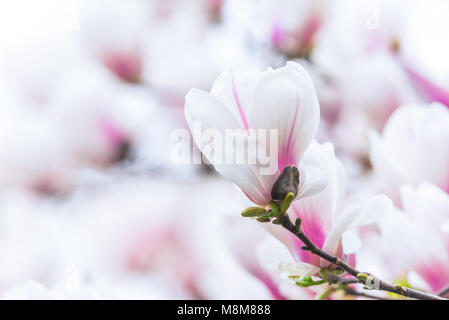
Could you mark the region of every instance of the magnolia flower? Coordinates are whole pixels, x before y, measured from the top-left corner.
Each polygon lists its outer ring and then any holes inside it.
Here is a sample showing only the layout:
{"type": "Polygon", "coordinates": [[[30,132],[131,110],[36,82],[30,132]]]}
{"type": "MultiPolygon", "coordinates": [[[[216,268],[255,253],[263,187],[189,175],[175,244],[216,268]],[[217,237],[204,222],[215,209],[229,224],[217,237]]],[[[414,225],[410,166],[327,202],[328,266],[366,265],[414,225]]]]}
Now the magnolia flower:
{"type": "Polygon", "coordinates": [[[427,102],[438,102],[445,105],[449,108],[449,90],[440,86],[437,82],[430,79],[424,74],[418,70],[412,67],[411,65],[404,61],[401,61],[401,64],[404,70],[407,74],[410,80],[418,92],[420,92],[427,102]]]}
{"type": "Polygon", "coordinates": [[[319,119],[319,105],[312,82],[302,67],[295,62],[288,62],[286,66],[275,70],[270,69],[264,72],[258,71],[228,71],[221,74],[215,82],[209,93],[194,88],[187,94],[185,107],[186,117],[194,139],[199,148],[220,174],[234,182],[248,197],[251,201],[259,205],[265,205],[271,202],[271,190],[280,173],[288,166],[300,166],[298,197],[304,197],[317,191],[324,185],[321,173],[313,169],[307,170],[307,163],[301,163],[301,159],[317,130],[319,119]],[[225,141],[230,132],[245,144],[243,148],[238,143],[230,145],[225,141]],[[235,156],[237,161],[224,161],[223,157],[235,156]],[[217,137],[211,140],[211,133],[217,137]],[[267,154],[269,159],[261,159],[267,154]],[[267,140],[268,130],[271,136],[267,140]]]}
{"type": "Polygon", "coordinates": [[[426,225],[420,223],[414,219],[408,216],[407,212],[398,212],[394,218],[390,218],[380,225],[380,235],[374,236],[370,247],[363,249],[370,252],[372,256],[379,256],[371,268],[366,268],[366,270],[374,272],[385,279],[397,283],[402,283],[412,287],[436,293],[444,287],[449,284],[449,272],[447,266],[449,263],[449,257],[447,247],[441,237],[441,230],[438,228],[430,228],[426,225]],[[383,269],[383,272],[377,272],[383,269]]]}
{"type": "Polygon", "coordinates": [[[143,61],[141,44],[145,39],[144,32],[147,27],[148,4],[140,0],[136,0],[128,1],[125,6],[123,2],[113,2],[101,0],[88,1],[88,4],[83,0],[83,13],[80,18],[81,41],[87,50],[96,60],[102,64],[118,77],[123,80],[129,82],[139,82],[143,66],[143,61]]]}
{"type": "Polygon", "coordinates": [[[417,187],[405,186],[400,190],[402,203],[405,211],[415,223],[425,226],[431,230],[441,238],[441,242],[446,248],[447,253],[449,254],[449,195],[438,187],[428,183],[422,183],[417,187]]]}
{"type": "Polygon", "coordinates": [[[449,110],[439,103],[434,103],[427,106],[406,105],[400,108],[394,113],[387,123],[381,137],[376,133],[371,134],[371,145],[370,156],[376,173],[381,180],[382,186],[393,198],[397,204],[399,199],[398,189],[403,183],[415,184],[426,181],[433,183],[445,191],[449,193],[449,110]]]}
{"type": "Polygon", "coordinates": [[[343,107],[340,113],[336,133],[340,145],[355,156],[366,158],[369,152],[368,147],[368,130],[372,128],[378,130],[382,130],[389,117],[399,106],[419,101],[405,73],[392,57],[386,54],[376,54],[365,58],[352,61],[350,66],[343,67],[339,74],[333,75],[338,81],[338,86],[343,107]],[[359,85],[355,91],[353,85],[356,81],[359,85]]]}
{"type": "MultiPolygon", "coordinates": [[[[335,157],[332,145],[327,143],[322,145],[313,142],[304,156],[314,157],[316,161],[322,168],[328,178],[328,183],[325,189],[318,193],[300,201],[294,202],[288,210],[288,214],[293,221],[301,217],[301,228],[311,241],[328,253],[348,261],[351,265],[355,263],[355,256],[353,255],[361,246],[358,227],[373,224],[387,215],[393,210],[392,202],[384,196],[375,196],[362,203],[348,206],[344,205],[346,187],[344,170],[339,160],[335,157]]],[[[267,224],[266,228],[287,246],[297,263],[296,265],[287,264],[284,269],[289,272],[298,272],[303,275],[317,273],[320,268],[329,266],[328,262],[307,251],[300,249],[304,244],[294,235],[283,229],[276,226],[267,224]]]]}
{"type": "Polygon", "coordinates": [[[266,0],[258,2],[254,10],[254,18],[255,20],[254,31],[256,38],[263,40],[268,40],[272,44],[274,48],[287,55],[294,56],[305,54],[307,49],[313,45],[313,40],[315,35],[320,29],[332,5],[331,1],[312,1],[306,0],[298,1],[284,0],[280,1],[266,0]]]}
{"type": "Polygon", "coordinates": [[[388,218],[379,223],[378,231],[364,234],[363,239],[363,249],[357,256],[359,268],[373,273],[390,282],[405,284],[409,286],[431,292],[436,293],[442,288],[449,284],[449,271],[447,267],[449,263],[449,195],[434,185],[427,183],[421,183],[417,187],[406,185],[400,189],[400,200],[403,210],[397,210],[388,218]]]}
{"type": "Polygon", "coordinates": [[[422,228],[423,235],[419,236],[413,235],[415,245],[409,254],[410,259],[409,264],[412,270],[418,274],[426,283],[429,289],[433,292],[437,292],[449,284],[449,270],[447,266],[449,263],[449,195],[437,187],[427,183],[424,183],[415,188],[408,186],[401,188],[401,199],[405,212],[416,228],[422,228]]]}
{"type": "MultiPolygon", "coordinates": [[[[446,31],[449,26],[448,21],[445,17],[449,9],[449,4],[445,1],[436,1],[430,6],[425,4],[420,1],[415,1],[409,10],[413,16],[406,25],[406,35],[400,40],[397,57],[415,87],[422,95],[427,102],[439,102],[449,107],[449,86],[448,88],[449,65],[447,57],[449,53],[449,44],[443,39],[447,39],[446,31]]],[[[410,1],[405,2],[408,7],[410,1]]]]}

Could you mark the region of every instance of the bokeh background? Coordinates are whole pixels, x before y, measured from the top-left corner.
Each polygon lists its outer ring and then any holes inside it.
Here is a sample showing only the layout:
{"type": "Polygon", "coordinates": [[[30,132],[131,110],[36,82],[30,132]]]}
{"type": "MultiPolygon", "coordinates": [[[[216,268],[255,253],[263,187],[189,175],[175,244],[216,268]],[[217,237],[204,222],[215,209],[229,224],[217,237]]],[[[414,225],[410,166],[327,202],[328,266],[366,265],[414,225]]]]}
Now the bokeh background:
{"type": "Polygon", "coordinates": [[[370,130],[381,131],[390,116],[399,105],[437,101],[449,106],[449,3],[445,1],[209,0],[19,0],[0,3],[0,294],[1,298],[212,299],[268,299],[278,297],[266,273],[260,271],[257,243],[266,235],[254,225],[248,226],[238,214],[243,207],[240,192],[206,165],[177,164],[173,162],[173,130],[187,128],[184,117],[184,96],[190,88],[210,89],[216,77],[225,69],[280,67],[288,60],[298,61],[308,70],[315,84],[321,107],[321,119],[318,140],[332,142],[347,171],[351,195],[356,198],[373,192],[368,137],[370,130]]]}

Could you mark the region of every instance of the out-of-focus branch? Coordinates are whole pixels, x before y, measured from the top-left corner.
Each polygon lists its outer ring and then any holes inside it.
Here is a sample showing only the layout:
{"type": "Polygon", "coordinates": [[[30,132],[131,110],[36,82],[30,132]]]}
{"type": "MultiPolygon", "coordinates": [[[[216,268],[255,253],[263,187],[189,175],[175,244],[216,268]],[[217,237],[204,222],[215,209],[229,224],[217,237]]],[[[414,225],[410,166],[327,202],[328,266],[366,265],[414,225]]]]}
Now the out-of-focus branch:
{"type": "Polygon", "coordinates": [[[287,214],[278,214],[276,218],[273,222],[280,225],[300,239],[304,245],[303,250],[307,250],[316,255],[338,267],[357,279],[359,283],[364,284],[367,288],[385,291],[401,295],[406,297],[423,300],[449,300],[439,296],[417,290],[386,282],[371,274],[359,271],[337,257],[329,254],[318,247],[304,234],[300,227],[300,219],[294,225],[287,214]]]}
{"type": "Polygon", "coordinates": [[[344,285],[360,283],[359,279],[355,278],[346,278],[333,274],[329,274],[327,278],[327,282],[330,284],[337,284],[344,285]]]}
{"type": "Polygon", "coordinates": [[[438,296],[443,297],[447,296],[448,294],[449,296],[449,283],[448,285],[438,292],[438,296]]]}
{"type": "Polygon", "coordinates": [[[395,300],[393,299],[382,297],[378,297],[364,292],[360,292],[354,289],[349,287],[346,287],[342,289],[345,293],[346,294],[351,296],[360,297],[376,300],[395,300]]]}

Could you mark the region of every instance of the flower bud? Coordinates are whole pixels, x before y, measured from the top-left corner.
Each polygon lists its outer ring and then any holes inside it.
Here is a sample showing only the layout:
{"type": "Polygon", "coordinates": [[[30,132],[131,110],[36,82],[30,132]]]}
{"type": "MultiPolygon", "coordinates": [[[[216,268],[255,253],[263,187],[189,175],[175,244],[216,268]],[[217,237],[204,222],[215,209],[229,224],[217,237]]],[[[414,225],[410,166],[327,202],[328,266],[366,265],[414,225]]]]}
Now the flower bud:
{"type": "Polygon", "coordinates": [[[296,166],[288,166],[284,168],[284,169],[273,185],[271,192],[272,199],[278,201],[282,200],[286,197],[288,193],[292,192],[296,198],[298,193],[299,179],[299,172],[296,166]]]}

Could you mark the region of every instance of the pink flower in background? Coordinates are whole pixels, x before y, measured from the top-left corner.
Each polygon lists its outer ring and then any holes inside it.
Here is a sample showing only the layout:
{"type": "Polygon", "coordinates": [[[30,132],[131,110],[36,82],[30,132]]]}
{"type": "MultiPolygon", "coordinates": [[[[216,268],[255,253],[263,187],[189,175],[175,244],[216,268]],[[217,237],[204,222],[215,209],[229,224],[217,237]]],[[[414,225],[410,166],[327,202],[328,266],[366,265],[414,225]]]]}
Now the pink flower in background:
{"type": "Polygon", "coordinates": [[[404,62],[401,63],[405,71],[418,92],[422,94],[427,102],[438,102],[445,105],[447,107],[449,107],[449,90],[440,86],[436,83],[411,66],[404,62]]]}
{"type": "Polygon", "coordinates": [[[381,261],[386,264],[386,267],[390,274],[384,278],[394,282],[402,282],[408,284],[409,286],[436,293],[445,286],[449,284],[449,270],[447,266],[449,263],[449,256],[438,230],[429,228],[414,221],[402,213],[399,213],[396,219],[391,218],[381,226],[381,234],[376,240],[375,244],[376,251],[371,250],[371,256],[378,254],[382,256],[382,260],[378,261],[376,266],[379,267],[381,261]]]}
{"type": "Polygon", "coordinates": [[[306,55],[308,50],[312,48],[314,44],[315,36],[322,26],[326,17],[332,6],[331,1],[287,0],[262,0],[257,3],[254,10],[255,14],[250,18],[254,21],[255,27],[251,30],[255,38],[261,41],[270,43],[274,49],[288,56],[299,56],[306,55]]]}
{"type": "Polygon", "coordinates": [[[134,83],[139,82],[143,66],[144,61],[143,57],[142,44],[145,40],[144,32],[149,24],[148,17],[149,5],[140,0],[132,0],[125,3],[100,0],[89,1],[89,5],[84,7],[80,18],[80,33],[82,43],[94,59],[107,68],[120,79],[127,82],[134,83]]]}
{"type": "Polygon", "coordinates": [[[447,267],[449,263],[449,195],[436,186],[428,183],[421,183],[417,186],[405,185],[400,190],[400,203],[403,209],[397,210],[386,219],[382,220],[377,231],[363,234],[363,250],[357,255],[359,267],[376,274],[393,283],[400,283],[416,288],[435,293],[449,284],[449,271],[447,267]]]}
{"type": "Polygon", "coordinates": [[[399,107],[404,104],[416,103],[420,101],[409,82],[406,74],[393,58],[389,55],[384,53],[374,54],[360,59],[355,59],[346,67],[341,66],[341,71],[332,78],[337,82],[338,90],[343,108],[341,108],[335,132],[337,146],[362,160],[367,159],[369,152],[369,138],[367,133],[369,129],[382,130],[392,113],[399,107]],[[358,89],[354,91],[354,83],[358,83],[358,89]]]}
{"type": "Polygon", "coordinates": [[[142,59],[138,52],[111,52],[109,53],[105,53],[102,60],[104,64],[120,78],[125,81],[132,82],[139,82],[142,68],[142,59]]]}
{"type": "Polygon", "coordinates": [[[236,184],[248,197],[253,202],[260,205],[265,205],[271,202],[271,190],[275,181],[284,168],[289,165],[300,166],[300,186],[299,197],[309,195],[321,187],[323,183],[312,170],[308,171],[300,164],[302,156],[316,133],[319,120],[319,106],[312,82],[302,67],[298,63],[288,62],[286,66],[275,70],[224,72],[218,77],[209,93],[194,88],[187,94],[185,107],[186,117],[196,143],[218,172],[236,184]],[[224,150],[223,145],[205,143],[201,138],[207,129],[218,130],[219,134],[226,135],[226,129],[238,129],[240,136],[248,146],[256,146],[270,156],[269,164],[275,167],[268,170],[258,161],[254,164],[249,164],[249,147],[244,150],[224,150]],[[213,160],[217,150],[224,151],[224,154],[234,152],[243,157],[248,162],[240,164],[224,164],[213,160]],[[267,138],[263,141],[259,140],[256,130],[263,129],[268,133],[270,129],[276,130],[278,139],[274,142],[267,138]],[[201,130],[194,129],[195,122],[201,124],[201,130]],[[277,146],[277,150],[272,148],[277,146]]]}
{"type": "MultiPolygon", "coordinates": [[[[319,247],[330,254],[335,255],[354,265],[354,254],[360,248],[361,242],[357,228],[361,226],[370,225],[375,223],[389,214],[393,208],[391,201],[384,196],[375,196],[360,204],[345,205],[346,183],[345,173],[341,164],[336,158],[331,144],[323,144],[313,143],[306,152],[304,159],[310,158],[315,160],[323,170],[328,180],[328,184],[324,190],[309,197],[293,203],[287,213],[294,222],[297,218],[301,218],[301,227],[303,232],[319,247]]],[[[304,244],[294,235],[283,229],[276,226],[267,224],[266,229],[286,245],[299,265],[306,266],[307,272],[316,273],[322,267],[327,267],[329,263],[310,253],[301,249],[304,244]]]]}
{"type": "Polygon", "coordinates": [[[407,105],[400,108],[394,113],[387,123],[381,136],[376,133],[371,134],[371,147],[370,156],[374,167],[375,173],[378,177],[382,188],[391,196],[395,203],[399,203],[399,187],[404,184],[415,184],[426,181],[434,184],[449,193],[449,110],[441,104],[434,103],[429,105],[407,105]]]}
{"type": "MultiPolygon", "coordinates": [[[[426,183],[422,183],[415,188],[408,186],[401,188],[401,197],[403,206],[406,213],[415,224],[425,227],[439,238],[439,243],[445,247],[446,254],[449,259],[449,194],[434,185],[426,183]]],[[[446,266],[445,268],[448,272],[441,271],[442,274],[441,281],[449,285],[449,270],[446,266]]],[[[443,253],[441,256],[445,256],[443,253]]]]}

